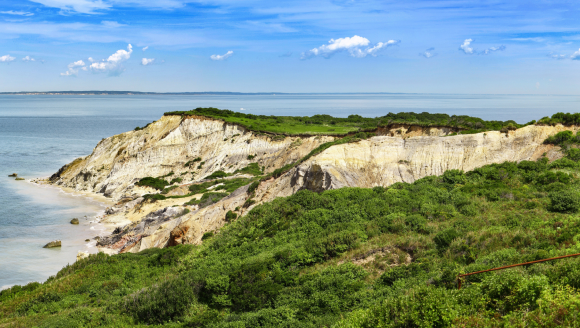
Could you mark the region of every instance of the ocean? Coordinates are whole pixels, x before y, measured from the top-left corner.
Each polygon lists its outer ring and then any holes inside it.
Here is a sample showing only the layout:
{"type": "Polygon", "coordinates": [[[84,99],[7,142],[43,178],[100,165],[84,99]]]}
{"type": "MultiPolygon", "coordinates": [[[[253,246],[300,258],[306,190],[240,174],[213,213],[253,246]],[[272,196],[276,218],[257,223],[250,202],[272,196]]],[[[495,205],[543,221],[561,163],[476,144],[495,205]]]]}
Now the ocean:
{"type": "Polygon", "coordinates": [[[101,139],[130,130],[158,119],[167,111],[188,110],[198,107],[214,107],[264,115],[285,115],[310,116],[316,114],[328,114],[339,117],[345,117],[351,114],[373,117],[385,115],[390,112],[412,111],[476,116],[488,120],[512,120],[523,123],[559,112],[576,112],[580,107],[580,96],[514,95],[452,95],[430,94],[279,94],[275,95],[158,95],[94,96],[0,95],[0,289],[33,281],[44,281],[68,263],[73,263],[79,250],[95,252],[93,237],[107,228],[91,221],[104,210],[105,205],[89,198],[63,192],[53,187],[39,186],[26,181],[17,181],[6,176],[14,172],[23,178],[47,177],[75,158],[88,155],[101,139]],[[43,249],[42,245],[59,238],[64,246],[56,249],[43,249]],[[75,217],[81,220],[80,226],[73,226],[68,222],[75,217]]]}

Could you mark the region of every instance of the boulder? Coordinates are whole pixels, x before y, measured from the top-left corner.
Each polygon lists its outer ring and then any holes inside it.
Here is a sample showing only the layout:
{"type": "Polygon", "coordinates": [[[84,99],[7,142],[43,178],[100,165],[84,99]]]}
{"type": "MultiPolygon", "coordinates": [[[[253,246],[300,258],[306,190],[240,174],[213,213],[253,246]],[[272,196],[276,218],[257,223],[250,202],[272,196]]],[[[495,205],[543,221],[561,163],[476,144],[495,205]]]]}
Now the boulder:
{"type": "Polygon", "coordinates": [[[61,241],[59,240],[54,240],[56,241],[52,241],[48,243],[44,246],[42,247],[45,248],[50,248],[61,247],[61,241]]]}
{"type": "Polygon", "coordinates": [[[17,177],[17,173],[13,173],[13,174],[8,175],[8,177],[17,177]]]}
{"type": "Polygon", "coordinates": [[[14,180],[22,181],[20,180],[26,180],[24,178],[18,177],[14,180]]]}
{"type": "Polygon", "coordinates": [[[78,261],[82,259],[86,258],[90,255],[89,254],[88,252],[78,251],[76,258],[77,262],[78,261]]]}
{"type": "Polygon", "coordinates": [[[90,239],[85,239],[85,242],[90,242],[90,239]]]}
{"type": "Polygon", "coordinates": [[[78,218],[74,218],[69,222],[74,225],[78,225],[79,224],[79,220],[78,218]]]}

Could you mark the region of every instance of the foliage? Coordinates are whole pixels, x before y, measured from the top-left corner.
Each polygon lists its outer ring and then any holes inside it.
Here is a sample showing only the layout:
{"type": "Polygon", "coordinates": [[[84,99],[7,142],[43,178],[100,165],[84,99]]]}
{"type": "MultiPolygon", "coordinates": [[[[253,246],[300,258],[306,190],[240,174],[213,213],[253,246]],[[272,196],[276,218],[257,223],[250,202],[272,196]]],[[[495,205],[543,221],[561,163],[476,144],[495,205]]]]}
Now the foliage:
{"type": "Polygon", "coordinates": [[[570,125],[580,125],[580,113],[565,113],[559,112],[549,117],[545,117],[539,120],[537,124],[544,124],[553,125],[557,124],[570,125]]]}
{"type": "MultiPolygon", "coordinates": [[[[229,223],[212,236],[205,235],[202,245],[148,250],[135,254],[123,254],[110,257],[98,253],[67,267],[45,283],[14,287],[0,293],[0,323],[18,326],[100,326],[163,325],[169,327],[429,327],[470,326],[575,326],[580,307],[580,296],[574,288],[580,288],[580,259],[572,258],[468,276],[459,291],[455,285],[457,275],[501,266],[580,252],[580,217],[570,213],[578,210],[579,169],[574,161],[566,158],[549,164],[545,158],[535,162],[491,164],[469,172],[454,170],[408,183],[398,183],[386,188],[344,188],[316,193],[307,190],[257,206],[240,218],[232,211],[225,215],[229,223]]],[[[216,193],[207,191],[220,179],[189,187],[196,192],[203,191],[202,201],[212,200],[216,193]]]]}
{"type": "Polygon", "coordinates": [[[151,187],[158,190],[162,190],[167,186],[170,184],[165,180],[161,178],[147,177],[141,179],[135,184],[139,186],[144,186],[151,187]]]}
{"type": "MultiPolygon", "coordinates": [[[[411,124],[425,126],[442,126],[455,127],[463,133],[474,133],[492,130],[513,129],[524,126],[512,121],[485,121],[475,117],[440,114],[431,114],[426,112],[418,113],[409,112],[391,113],[380,117],[372,118],[363,117],[359,115],[350,115],[345,118],[339,118],[328,115],[314,115],[310,117],[288,116],[272,116],[248,114],[214,108],[197,108],[190,111],[180,111],[168,112],[163,115],[187,115],[204,116],[223,120],[227,122],[239,124],[250,130],[261,133],[270,133],[290,135],[343,135],[353,132],[374,130],[378,127],[396,124],[411,124]]],[[[534,124],[534,121],[527,124],[534,124]]]]}
{"type": "Polygon", "coordinates": [[[259,167],[258,163],[250,163],[249,165],[241,169],[235,171],[234,174],[240,173],[243,174],[250,174],[256,176],[262,175],[263,173],[262,169],[259,167]]]}

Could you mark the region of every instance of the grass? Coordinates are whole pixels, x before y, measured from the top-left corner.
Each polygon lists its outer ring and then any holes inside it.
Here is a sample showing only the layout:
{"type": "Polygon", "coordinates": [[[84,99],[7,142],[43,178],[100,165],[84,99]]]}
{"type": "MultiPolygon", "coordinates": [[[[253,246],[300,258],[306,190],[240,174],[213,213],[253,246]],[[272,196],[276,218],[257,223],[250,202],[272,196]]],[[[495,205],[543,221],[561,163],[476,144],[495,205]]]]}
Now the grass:
{"type": "Polygon", "coordinates": [[[530,124],[534,124],[535,120],[524,125],[518,124],[514,121],[486,121],[475,117],[438,114],[405,112],[397,113],[389,113],[384,116],[373,118],[368,118],[357,115],[350,115],[346,118],[338,118],[327,115],[315,115],[310,117],[288,116],[272,116],[245,114],[228,110],[222,110],[214,108],[197,108],[190,111],[180,111],[168,112],[163,115],[194,115],[210,117],[241,125],[250,130],[260,133],[267,133],[287,135],[344,135],[360,131],[374,131],[377,127],[398,124],[410,124],[424,126],[444,126],[456,128],[464,133],[476,133],[486,131],[518,128],[530,124]]]}

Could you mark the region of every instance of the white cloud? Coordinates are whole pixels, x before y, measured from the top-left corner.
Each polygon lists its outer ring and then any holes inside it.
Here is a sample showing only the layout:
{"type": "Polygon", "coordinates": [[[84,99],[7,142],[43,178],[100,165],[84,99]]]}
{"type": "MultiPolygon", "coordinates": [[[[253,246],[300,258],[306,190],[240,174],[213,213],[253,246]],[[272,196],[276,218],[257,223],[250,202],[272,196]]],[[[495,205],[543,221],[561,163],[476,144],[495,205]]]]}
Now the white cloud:
{"type": "Polygon", "coordinates": [[[88,61],[92,63],[92,62],[96,61],[91,57],[90,58],[89,56],[88,61]]]}
{"type": "Polygon", "coordinates": [[[35,59],[29,56],[24,56],[26,57],[22,58],[22,61],[27,61],[25,62],[32,61],[36,61],[35,59]]]}
{"type": "Polygon", "coordinates": [[[425,57],[426,58],[431,58],[437,55],[438,54],[434,52],[435,48],[432,47],[432,48],[427,49],[423,52],[418,55],[425,57]]]}
{"type": "Polygon", "coordinates": [[[573,53],[570,58],[573,60],[580,60],[580,48],[579,50],[573,53]]]}
{"type": "Polygon", "coordinates": [[[126,50],[121,49],[116,52],[110,56],[105,60],[99,61],[101,62],[93,61],[90,66],[90,69],[95,72],[108,72],[112,75],[117,75],[123,72],[124,68],[122,67],[122,63],[130,58],[132,51],[132,46],[133,45],[129,44],[126,50]]]}
{"type": "Polygon", "coordinates": [[[5,56],[0,56],[0,62],[10,62],[15,60],[15,57],[13,57],[9,55],[3,55],[5,56]]]}
{"type": "Polygon", "coordinates": [[[141,64],[144,66],[150,65],[154,63],[155,59],[156,58],[142,58],[141,64]]]}
{"type": "Polygon", "coordinates": [[[0,11],[1,14],[15,15],[24,16],[32,16],[35,14],[33,13],[21,11],[15,11],[11,10],[9,11],[0,11]]]}
{"type": "Polygon", "coordinates": [[[39,3],[45,6],[54,8],[58,8],[65,12],[73,12],[89,14],[95,13],[95,11],[109,9],[111,5],[101,0],[30,0],[33,2],[39,3]]]}
{"type": "Polygon", "coordinates": [[[68,70],[64,73],[59,74],[62,76],[77,76],[79,68],[80,68],[85,71],[87,70],[85,62],[82,60],[78,60],[78,61],[71,63],[67,66],[68,68],[68,70]]]}
{"type": "Polygon", "coordinates": [[[567,56],[562,54],[561,55],[557,54],[549,54],[548,56],[551,58],[559,60],[566,59],[567,56]]]}
{"type": "Polygon", "coordinates": [[[471,45],[471,43],[475,40],[471,39],[466,39],[461,46],[460,44],[459,50],[464,52],[465,54],[472,55],[472,54],[487,55],[497,51],[502,51],[506,49],[507,48],[503,45],[495,47],[491,47],[482,51],[476,51],[471,45]]]}
{"type": "Polygon", "coordinates": [[[399,43],[401,41],[395,40],[390,40],[386,42],[378,42],[375,46],[369,47],[370,41],[366,38],[355,35],[356,36],[329,40],[327,45],[323,45],[317,48],[314,48],[302,54],[301,59],[308,59],[319,55],[328,58],[338,52],[346,50],[350,52],[351,56],[360,58],[365,57],[368,55],[376,56],[378,51],[385,48],[399,43]]]}
{"type": "Polygon", "coordinates": [[[213,60],[224,60],[228,58],[233,55],[233,51],[228,51],[226,54],[222,55],[212,55],[209,57],[213,60]]]}
{"type": "Polygon", "coordinates": [[[116,21],[101,21],[101,23],[104,27],[109,28],[116,28],[124,26],[126,26],[126,24],[121,24],[116,21]]]}
{"type": "Polygon", "coordinates": [[[470,45],[473,40],[471,39],[466,39],[462,45],[460,46],[459,50],[461,50],[466,54],[473,54],[474,52],[474,50],[470,45]]]}
{"type": "Polygon", "coordinates": [[[149,47],[150,46],[146,46],[142,48],[142,50],[143,52],[147,50],[149,47]]]}
{"type": "Polygon", "coordinates": [[[503,45],[496,47],[491,47],[481,52],[481,54],[482,54],[486,55],[496,51],[501,51],[505,50],[506,47],[503,45]]]}

